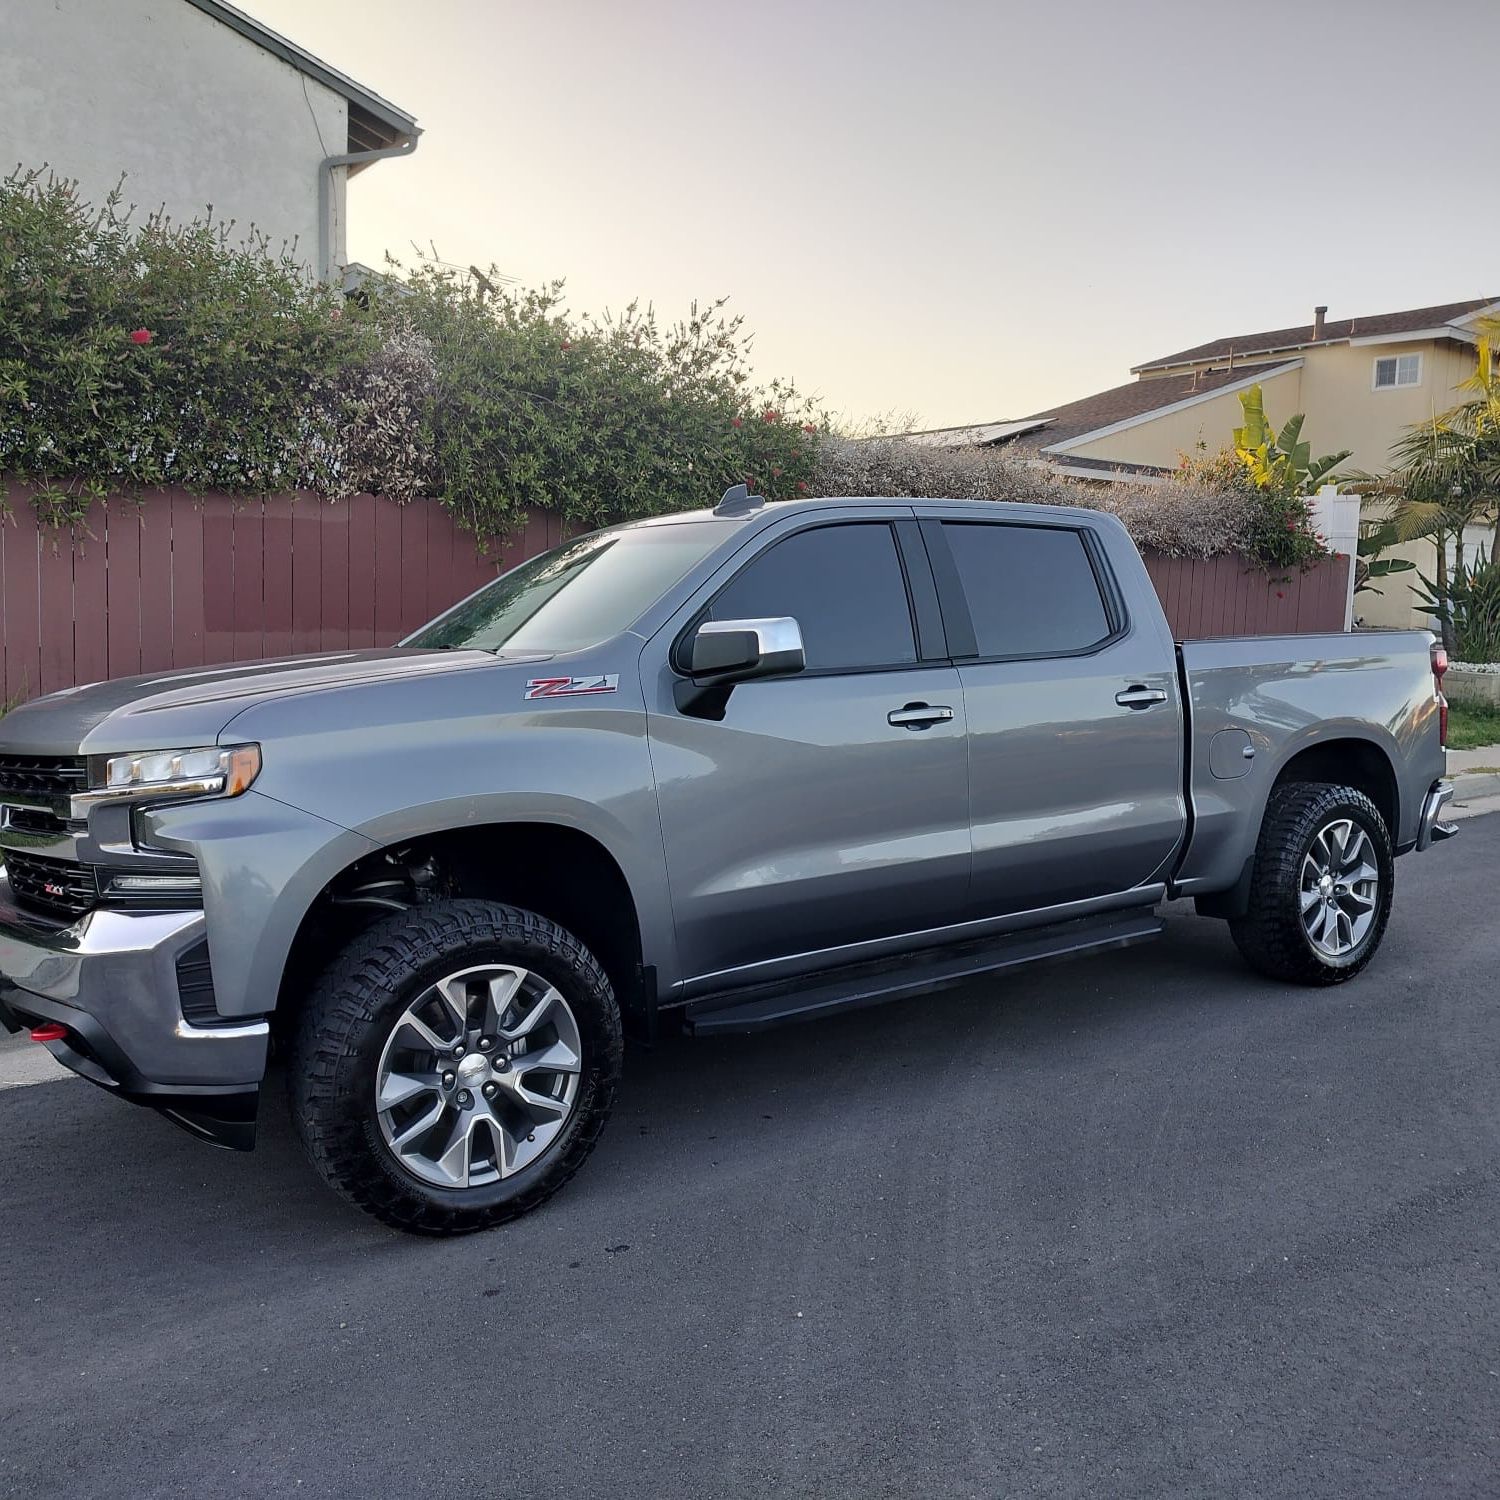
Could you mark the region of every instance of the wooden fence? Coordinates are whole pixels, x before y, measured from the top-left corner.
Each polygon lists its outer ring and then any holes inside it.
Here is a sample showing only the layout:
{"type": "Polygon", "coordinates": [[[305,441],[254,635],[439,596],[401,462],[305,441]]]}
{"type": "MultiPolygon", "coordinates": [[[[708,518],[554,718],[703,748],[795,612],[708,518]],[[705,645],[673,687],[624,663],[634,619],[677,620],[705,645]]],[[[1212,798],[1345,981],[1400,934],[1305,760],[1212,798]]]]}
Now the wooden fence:
{"type": "Polygon", "coordinates": [[[1260,635],[1335,632],[1345,629],[1350,561],[1348,555],[1330,556],[1306,572],[1270,573],[1252,560],[1234,553],[1206,560],[1168,557],[1147,550],[1143,557],[1176,639],[1226,635],[1260,635]]]}
{"type": "Polygon", "coordinates": [[[280,497],[249,501],[162,491],[140,501],[113,500],[90,511],[87,531],[75,538],[39,524],[23,487],[9,487],[10,515],[0,525],[0,706],[80,683],[144,672],[295,653],[389,645],[506,568],[561,539],[558,517],[538,515],[506,545],[484,555],[441,506],[430,503],[397,504],[366,495],[338,503],[280,497]]]}
{"type": "MultiPolygon", "coordinates": [[[[515,538],[485,554],[436,503],[398,504],[366,495],[339,504],[289,496],[247,501],[161,490],[136,501],[114,499],[90,512],[88,531],[75,537],[38,525],[26,488],[11,484],[9,520],[0,520],[0,706],[73,685],[137,673],[304,652],[390,645],[505,568],[562,540],[559,518],[537,514],[515,538]]],[[[1242,558],[1228,556],[1204,562],[1147,555],[1147,564],[1176,636],[1341,630],[1349,561],[1335,559],[1280,581],[1242,558]]]]}

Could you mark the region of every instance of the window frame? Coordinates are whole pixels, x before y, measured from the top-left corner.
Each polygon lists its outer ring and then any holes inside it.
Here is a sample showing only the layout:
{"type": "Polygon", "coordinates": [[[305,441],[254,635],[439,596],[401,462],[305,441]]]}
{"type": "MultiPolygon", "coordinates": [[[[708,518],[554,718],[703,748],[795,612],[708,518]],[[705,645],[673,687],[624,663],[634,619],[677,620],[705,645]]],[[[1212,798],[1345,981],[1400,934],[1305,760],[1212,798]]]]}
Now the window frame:
{"type": "Polygon", "coordinates": [[[756,681],[771,682],[800,678],[843,677],[916,670],[950,663],[940,597],[915,520],[908,511],[905,515],[864,516],[830,519],[824,516],[779,533],[742,560],[692,613],[675,638],[668,654],[669,665],[680,678],[692,680],[688,656],[692,638],[720,597],[750,568],[776,548],[811,531],[863,525],[883,527],[889,532],[901,572],[916,657],[910,661],[858,666],[806,667],[799,671],[774,674],[756,681]]]}
{"type": "Polygon", "coordinates": [[[1417,389],[1424,383],[1425,361],[1421,351],[1412,351],[1405,353],[1377,355],[1372,360],[1371,389],[1375,392],[1417,389]],[[1400,382],[1400,364],[1403,359],[1416,359],[1416,379],[1406,382],[1400,382]],[[1379,383],[1379,372],[1381,364],[1387,361],[1393,362],[1395,366],[1393,382],[1385,386],[1379,383]]]}
{"type": "Polygon", "coordinates": [[[1132,628],[1123,593],[1096,531],[1088,526],[1030,520],[997,520],[946,515],[921,517],[919,524],[936,582],[953,664],[958,667],[1010,662],[1077,659],[1097,655],[1125,638],[1132,628]],[[1083,648],[981,655],[965,588],[944,529],[946,525],[973,525],[982,527],[1071,532],[1079,538],[1100,594],[1110,632],[1099,641],[1083,648]]]}

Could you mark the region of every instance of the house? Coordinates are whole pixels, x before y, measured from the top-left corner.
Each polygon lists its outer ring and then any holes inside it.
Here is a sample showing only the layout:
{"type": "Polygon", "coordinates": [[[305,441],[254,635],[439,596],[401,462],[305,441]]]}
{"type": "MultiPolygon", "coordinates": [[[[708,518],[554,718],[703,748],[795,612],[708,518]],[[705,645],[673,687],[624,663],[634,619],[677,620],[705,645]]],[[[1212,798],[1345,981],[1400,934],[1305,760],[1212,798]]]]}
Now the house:
{"type": "MultiPolygon", "coordinates": [[[[1459,385],[1473,373],[1479,320],[1500,317],[1500,298],[1477,299],[1377,315],[1330,320],[1325,306],[1315,308],[1311,324],[1220,338],[1133,366],[1129,383],[1014,420],[909,434],[912,441],[940,445],[1002,445],[1074,476],[1095,480],[1150,479],[1173,469],[1183,453],[1216,452],[1226,447],[1243,417],[1238,394],[1259,383],[1267,411],[1276,424],[1298,412],[1307,414],[1305,432],[1316,454],[1350,449],[1348,467],[1377,474],[1388,469],[1390,449],[1408,427],[1461,401],[1459,385]]],[[[1425,622],[1400,581],[1380,595],[1360,595],[1360,614],[1372,623],[1406,626],[1425,622]]],[[[1420,544],[1406,552],[1425,566],[1430,549],[1420,544]]]]}
{"type": "Polygon", "coordinates": [[[5,99],[7,170],[17,162],[78,181],[80,197],[99,204],[125,173],[124,196],[142,212],[160,209],[183,221],[211,211],[216,220],[265,233],[274,248],[285,243],[324,280],[340,279],[346,259],[346,180],[382,158],[412,153],[421,132],[412,116],[222,0],[4,0],[5,45],[0,51],[0,98],[5,99]]]}

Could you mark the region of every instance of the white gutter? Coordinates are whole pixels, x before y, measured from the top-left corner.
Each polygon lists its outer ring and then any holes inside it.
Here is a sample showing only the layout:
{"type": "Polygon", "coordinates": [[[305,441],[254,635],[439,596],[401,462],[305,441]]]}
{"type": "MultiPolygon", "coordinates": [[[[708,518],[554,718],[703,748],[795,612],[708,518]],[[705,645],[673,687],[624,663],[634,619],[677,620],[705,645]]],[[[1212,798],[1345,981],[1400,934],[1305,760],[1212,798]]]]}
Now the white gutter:
{"type": "Polygon", "coordinates": [[[331,206],[333,171],[338,168],[355,166],[381,159],[411,155],[417,147],[419,132],[398,145],[364,151],[331,155],[321,161],[318,168],[318,204],[319,240],[318,273],[321,281],[328,282],[333,279],[331,206]]]}

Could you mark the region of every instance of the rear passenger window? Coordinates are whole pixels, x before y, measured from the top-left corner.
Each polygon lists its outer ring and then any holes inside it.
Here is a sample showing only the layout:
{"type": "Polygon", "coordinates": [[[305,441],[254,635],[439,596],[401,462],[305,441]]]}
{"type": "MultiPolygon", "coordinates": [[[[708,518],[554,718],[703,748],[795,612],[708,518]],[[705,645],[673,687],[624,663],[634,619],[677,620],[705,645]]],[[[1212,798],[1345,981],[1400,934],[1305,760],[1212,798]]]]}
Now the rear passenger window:
{"type": "Polygon", "coordinates": [[[800,532],[776,544],[748,564],[716,598],[709,614],[714,621],[785,616],[795,617],[801,627],[808,670],[845,670],[915,663],[917,654],[905,579],[891,526],[884,523],[847,523],[800,532]]]}
{"type": "Polygon", "coordinates": [[[943,522],[943,528],[963,586],[981,658],[1071,653],[1095,646],[1112,634],[1112,626],[1082,536],[1075,530],[998,524],[943,522]]]}

